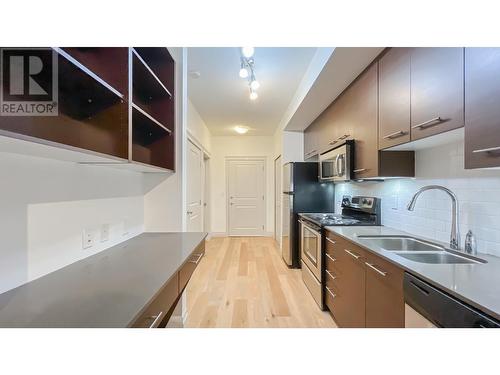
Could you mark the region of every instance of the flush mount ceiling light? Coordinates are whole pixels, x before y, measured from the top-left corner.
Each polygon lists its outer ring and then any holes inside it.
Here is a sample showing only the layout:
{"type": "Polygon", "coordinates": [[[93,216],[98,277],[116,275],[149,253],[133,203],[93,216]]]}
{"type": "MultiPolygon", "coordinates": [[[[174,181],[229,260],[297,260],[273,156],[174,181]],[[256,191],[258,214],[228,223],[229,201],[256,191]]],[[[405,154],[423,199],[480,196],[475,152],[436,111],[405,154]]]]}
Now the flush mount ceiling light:
{"type": "Polygon", "coordinates": [[[249,128],[245,126],[238,125],[234,127],[234,129],[237,133],[242,134],[244,134],[248,132],[249,128]]]}
{"type": "Polygon", "coordinates": [[[253,55],[254,55],[254,47],[241,47],[240,67],[239,76],[244,79],[248,79],[248,83],[250,92],[249,96],[252,101],[257,99],[258,97],[257,91],[261,84],[256,80],[254,68],[255,62],[253,55]]]}

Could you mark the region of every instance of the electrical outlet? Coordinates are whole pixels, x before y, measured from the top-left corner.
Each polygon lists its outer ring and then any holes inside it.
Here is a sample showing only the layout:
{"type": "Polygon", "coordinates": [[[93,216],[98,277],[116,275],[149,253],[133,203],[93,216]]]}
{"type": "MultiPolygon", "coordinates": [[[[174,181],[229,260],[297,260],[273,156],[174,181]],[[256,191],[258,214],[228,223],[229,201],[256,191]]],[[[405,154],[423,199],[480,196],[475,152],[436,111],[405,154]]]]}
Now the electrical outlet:
{"type": "Polygon", "coordinates": [[[95,239],[94,233],[91,229],[87,228],[83,230],[82,235],[82,248],[85,249],[92,247],[94,245],[95,239]]]}
{"type": "Polygon", "coordinates": [[[101,242],[105,242],[109,240],[109,236],[110,226],[109,224],[103,224],[101,225],[100,234],[100,240],[101,242]]]}

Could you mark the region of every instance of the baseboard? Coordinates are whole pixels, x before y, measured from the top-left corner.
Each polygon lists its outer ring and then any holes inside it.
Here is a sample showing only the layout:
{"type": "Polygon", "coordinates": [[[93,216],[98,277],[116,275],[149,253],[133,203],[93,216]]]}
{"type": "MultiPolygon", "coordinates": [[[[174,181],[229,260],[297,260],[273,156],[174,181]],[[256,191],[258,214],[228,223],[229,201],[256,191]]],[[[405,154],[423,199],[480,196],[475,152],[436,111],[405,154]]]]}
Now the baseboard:
{"type": "Polygon", "coordinates": [[[225,232],[210,232],[209,235],[210,238],[219,237],[226,237],[229,235],[225,232]]]}

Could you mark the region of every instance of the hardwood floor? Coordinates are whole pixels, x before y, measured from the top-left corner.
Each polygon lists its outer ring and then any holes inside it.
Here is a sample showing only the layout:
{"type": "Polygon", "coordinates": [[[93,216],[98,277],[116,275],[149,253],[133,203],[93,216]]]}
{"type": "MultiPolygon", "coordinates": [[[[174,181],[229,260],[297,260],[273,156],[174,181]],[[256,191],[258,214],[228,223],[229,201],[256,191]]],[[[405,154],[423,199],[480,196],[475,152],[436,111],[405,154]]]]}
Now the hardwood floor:
{"type": "Polygon", "coordinates": [[[264,237],[219,237],[207,241],[206,254],[191,279],[186,290],[188,316],[185,326],[190,327],[298,327],[337,327],[329,313],[320,310],[303,283],[300,270],[293,270],[286,267],[279,254],[273,239],[264,237]]]}

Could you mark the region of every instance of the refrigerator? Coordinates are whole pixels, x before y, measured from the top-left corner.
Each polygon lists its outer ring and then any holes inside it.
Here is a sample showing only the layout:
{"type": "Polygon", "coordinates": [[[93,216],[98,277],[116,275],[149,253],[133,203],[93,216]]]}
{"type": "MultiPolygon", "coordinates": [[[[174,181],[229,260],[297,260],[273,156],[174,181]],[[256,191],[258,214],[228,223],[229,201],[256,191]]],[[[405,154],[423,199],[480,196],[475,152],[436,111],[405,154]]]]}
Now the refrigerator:
{"type": "Polygon", "coordinates": [[[300,268],[300,237],[298,219],[298,213],[333,213],[335,205],[334,192],[334,186],[333,182],[320,182],[318,176],[318,163],[310,162],[290,162],[283,165],[283,182],[282,207],[283,211],[282,222],[282,258],[289,267],[300,268]]]}

